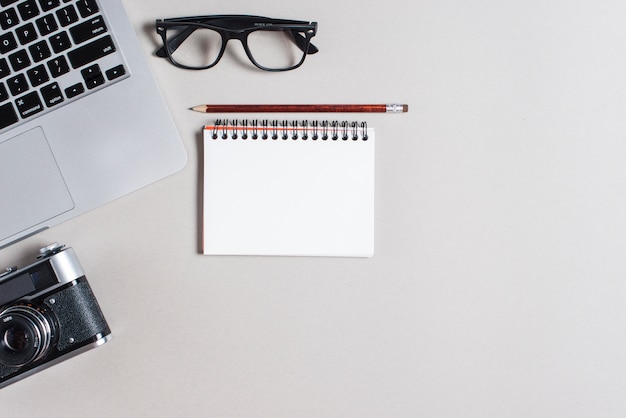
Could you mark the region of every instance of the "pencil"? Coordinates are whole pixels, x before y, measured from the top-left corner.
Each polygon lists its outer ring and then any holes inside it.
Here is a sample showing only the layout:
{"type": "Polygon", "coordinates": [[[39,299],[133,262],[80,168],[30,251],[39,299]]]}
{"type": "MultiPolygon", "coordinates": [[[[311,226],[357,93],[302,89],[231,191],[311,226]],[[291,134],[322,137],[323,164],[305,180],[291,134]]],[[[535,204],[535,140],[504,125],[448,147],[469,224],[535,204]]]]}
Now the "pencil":
{"type": "Polygon", "coordinates": [[[261,104],[241,104],[239,105],[201,105],[190,108],[192,110],[204,113],[267,113],[271,112],[282,113],[331,113],[335,112],[350,113],[360,113],[364,112],[371,113],[401,113],[408,112],[408,105],[404,104],[299,104],[295,105],[261,104]]]}

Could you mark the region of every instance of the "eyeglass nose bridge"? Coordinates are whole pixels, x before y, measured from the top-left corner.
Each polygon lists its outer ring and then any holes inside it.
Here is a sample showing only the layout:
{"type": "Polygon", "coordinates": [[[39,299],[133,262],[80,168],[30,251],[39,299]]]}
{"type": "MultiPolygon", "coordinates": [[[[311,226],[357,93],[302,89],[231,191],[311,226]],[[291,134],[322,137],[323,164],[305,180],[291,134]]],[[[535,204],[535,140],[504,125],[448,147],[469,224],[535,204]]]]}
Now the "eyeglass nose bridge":
{"type": "Polygon", "coordinates": [[[242,31],[235,31],[231,30],[229,31],[225,31],[220,33],[222,41],[221,49],[215,61],[211,66],[212,67],[216,65],[222,58],[227,48],[228,44],[230,40],[236,40],[240,41],[240,42],[245,54],[252,64],[261,69],[265,69],[265,67],[261,66],[254,58],[249,48],[247,40],[248,36],[250,32],[242,31]]]}

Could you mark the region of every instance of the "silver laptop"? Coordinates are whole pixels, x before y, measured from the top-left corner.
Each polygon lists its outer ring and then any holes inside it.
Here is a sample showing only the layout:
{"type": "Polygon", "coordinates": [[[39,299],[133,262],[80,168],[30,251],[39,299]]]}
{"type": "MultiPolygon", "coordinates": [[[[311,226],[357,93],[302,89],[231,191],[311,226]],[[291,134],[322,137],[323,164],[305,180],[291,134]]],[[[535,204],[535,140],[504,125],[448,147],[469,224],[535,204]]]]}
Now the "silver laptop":
{"type": "Polygon", "coordinates": [[[50,227],[178,171],[186,164],[186,153],[124,10],[119,0],[0,0],[0,248],[50,227]]]}

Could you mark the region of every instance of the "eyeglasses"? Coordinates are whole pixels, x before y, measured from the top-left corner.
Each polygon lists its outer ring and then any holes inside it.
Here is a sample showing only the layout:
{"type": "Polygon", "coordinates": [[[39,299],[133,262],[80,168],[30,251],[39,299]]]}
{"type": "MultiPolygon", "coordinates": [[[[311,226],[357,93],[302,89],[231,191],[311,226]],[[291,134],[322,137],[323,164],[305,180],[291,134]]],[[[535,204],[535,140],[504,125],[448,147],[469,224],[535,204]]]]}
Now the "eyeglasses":
{"type": "Polygon", "coordinates": [[[277,19],[258,16],[240,15],[214,15],[156,20],[156,31],[162,37],[163,45],[155,54],[160,57],[168,58],[171,63],[181,68],[198,70],[211,68],[217,64],[222,57],[229,39],[238,39],[242,44],[247,56],[256,67],[268,71],[285,71],[295,69],[302,65],[307,55],[317,53],[319,49],[309,42],[317,30],[317,22],[277,19]]]}

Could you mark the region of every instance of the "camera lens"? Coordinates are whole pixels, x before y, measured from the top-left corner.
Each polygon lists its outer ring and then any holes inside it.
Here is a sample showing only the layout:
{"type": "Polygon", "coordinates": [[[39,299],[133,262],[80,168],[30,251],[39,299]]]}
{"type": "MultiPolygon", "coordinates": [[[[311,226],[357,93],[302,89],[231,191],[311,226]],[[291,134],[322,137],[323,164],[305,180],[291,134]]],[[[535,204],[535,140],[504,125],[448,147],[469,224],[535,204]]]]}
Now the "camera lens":
{"type": "Polygon", "coordinates": [[[49,348],[52,337],[52,328],[50,323],[46,318],[42,311],[31,306],[23,305],[16,305],[8,308],[0,314],[0,363],[9,366],[18,367],[26,365],[40,358],[46,351],[49,348]]]}
{"type": "Polygon", "coordinates": [[[4,342],[7,348],[10,350],[18,352],[18,351],[22,351],[28,347],[30,337],[26,329],[14,327],[9,329],[5,333],[4,338],[4,342]]]}

